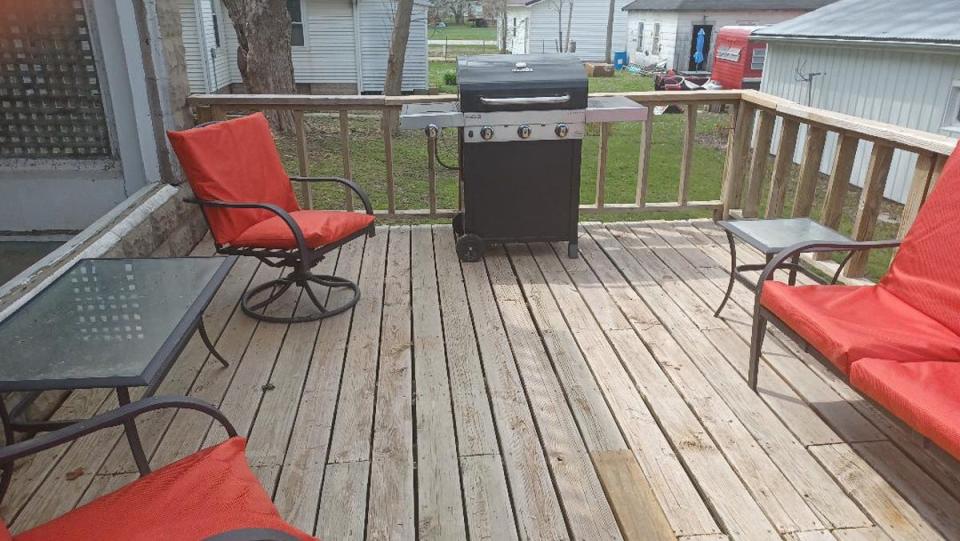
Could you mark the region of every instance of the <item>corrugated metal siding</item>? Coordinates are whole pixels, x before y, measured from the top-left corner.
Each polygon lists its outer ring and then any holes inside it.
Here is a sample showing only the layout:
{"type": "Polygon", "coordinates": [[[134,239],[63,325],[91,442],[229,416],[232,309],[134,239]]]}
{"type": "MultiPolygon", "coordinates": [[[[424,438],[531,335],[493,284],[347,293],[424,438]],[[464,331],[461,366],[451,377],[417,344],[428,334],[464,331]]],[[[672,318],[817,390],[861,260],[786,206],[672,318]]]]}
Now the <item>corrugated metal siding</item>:
{"type": "Polygon", "coordinates": [[[678,16],[676,12],[630,11],[628,19],[628,30],[629,34],[628,51],[632,63],[644,66],[661,62],[666,60],[670,69],[674,67],[675,48],[678,23],[678,16]],[[657,24],[660,25],[659,51],[654,51],[654,40],[657,24]],[[639,22],[643,22],[643,32],[642,41],[640,40],[639,27],[639,22]]]}
{"type": "MultiPolygon", "coordinates": [[[[576,55],[584,61],[601,61],[605,58],[606,34],[609,5],[608,0],[575,0],[571,28],[571,39],[576,42],[576,55]]],[[[545,0],[530,7],[529,43],[529,53],[556,52],[560,29],[556,4],[549,0],[545,0]]],[[[616,0],[612,42],[612,52],[627,50],[627,13],[621,9],[630,2],[626,0],[616,0]]],[[[567,5],[565,1],[562,16],[563,31],[566,32],[567,16],[567,5]]]]}
{"type": "MultiPolygon", "coordinates": [[[[949,134],[942,129],[953,82],[960,79],[960,53],[935,53],[879,46],[865,47],[788,43],[770,43],[761,90],[803,104],[807,103],[807,84],[797,79],[798,67],[803,73],[820,72],[826,74],[815,79],[810,105],[861,117],[941,134],[949,134]]],[[[914,154],[896,151],[885,191],[885,197],[901,202],[905,200],[916,159],[914,154]]],[[[872,143],[861,143],[854,168],[853,183],[862,186],[872,147],[872,143]]],[[[836,134],[831,134],[828,139],[821,171],[828,174],[836,149],[836,134]]],[[[794,159],[799,162],[799,149],[794,159]]]]}
{"type": "MultiPolygon", "coordinates": [[[[360,36],[363,76],[362,91],[382,92],[384,83],[395,7],[395,0],[359,0],[360,24],[360,36]]],[[[426,90],[428,84],[427,69],[427,8],[420,4],[415,4],[411,24],[410,35],[407,47],[403,75],[403,91],[426,90]]]]}

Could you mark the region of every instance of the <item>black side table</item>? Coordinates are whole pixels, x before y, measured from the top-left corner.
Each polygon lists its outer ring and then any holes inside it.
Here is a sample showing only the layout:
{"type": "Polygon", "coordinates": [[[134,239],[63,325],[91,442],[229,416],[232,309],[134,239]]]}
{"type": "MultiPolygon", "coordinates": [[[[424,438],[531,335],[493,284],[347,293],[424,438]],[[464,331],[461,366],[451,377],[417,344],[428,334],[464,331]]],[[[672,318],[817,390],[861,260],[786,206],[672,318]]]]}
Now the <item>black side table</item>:
{"type": "MultiPolygon", "coordinates": [[[[752,289],[756,287],[756,283],[751,281],[741,273],[745,271],[762,271],[766,265],[754,264],[737,265],[735,238],[753,247],[762,253],[768,262],[780,251],[801,242],[817,241],[838,243],[852,242],[849,238],[808,218],[791,218],[785,219],[717,221],[717,224],[727,235],[731,257],[730,279],[723,299],[715,312],[717,318],[731,295],[735,280],[739,281],[752,289]]],[[[819,276],[801,266],[798,255],[790,262],[782,265],[789,270],[789,285],[795,284],[797,273],[801,273],[820,283],[826,283],[819,276]]],[[[845,259],[833,279],[834,283],[847,260],[845,259]]]]}

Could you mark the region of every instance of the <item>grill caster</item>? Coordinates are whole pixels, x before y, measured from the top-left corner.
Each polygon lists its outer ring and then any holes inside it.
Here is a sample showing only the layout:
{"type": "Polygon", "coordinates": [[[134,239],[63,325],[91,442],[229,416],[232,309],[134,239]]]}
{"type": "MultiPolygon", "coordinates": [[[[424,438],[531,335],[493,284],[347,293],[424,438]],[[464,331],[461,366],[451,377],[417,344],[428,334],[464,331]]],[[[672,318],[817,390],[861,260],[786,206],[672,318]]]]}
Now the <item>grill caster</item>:
{"type": "Polygon", "coordinates": [[[482,238],[474,234],[465,234],[458,238],[456,244],[456,248],[459,259],[464,262],[476,262],[481,260],[484,250],[484,242],[482,238]]]}
{"type": "Polygon", "coordinates": [[[578,252],[578,242],[574,241],[568,242],[568,258],[572,259],[576,259],[579,257],[578,252]]]}
{"type": "Polygon", "coordinates": [[[452,220],[452,226],[456,237],[461,237],[464,233],[464,216],[462,212],[455,214],[452,220]]]}

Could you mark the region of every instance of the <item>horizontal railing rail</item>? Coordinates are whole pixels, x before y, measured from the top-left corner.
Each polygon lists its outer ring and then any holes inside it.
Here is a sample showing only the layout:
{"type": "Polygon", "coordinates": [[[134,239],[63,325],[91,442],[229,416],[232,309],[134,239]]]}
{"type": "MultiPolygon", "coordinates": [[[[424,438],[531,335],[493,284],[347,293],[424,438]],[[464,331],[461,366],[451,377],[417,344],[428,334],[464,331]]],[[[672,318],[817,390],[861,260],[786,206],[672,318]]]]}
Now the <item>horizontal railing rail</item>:
{"type": "MultiPolygon", "coordinates": [[[[641,127],[633,202],[610,202],[607,194],[613,122],[599,123],[594,202],[580,205],[583,215],[660,211],[713,211],[714,217],[761,217],[784,217],[789,190],[794,194],[789,215],[799,217],[812,215],[828,133],[836,133],[837,140],[819,220],[829,227],[839,228],[860,141],[874,143],[853,223],[852,238],[871,241],[876,230],[894,149],[918,156],[908,198],[900,218],[899,237],[906,233],[949,155],[957,144],[956,139],[815,108],[753,90],[677,91],[593,93],[589,96],[623,96],[652,109],[641,127]],[[705,109],[729,112],[719,200],[690,200],[698,120],[705,109]],[[649,202],[655,125],[653,107],[674,106],[683,110],[676,200],[649,202]],[[801,145],[799,166],[793,162],[801,145]],[[799,141],[802,127],[806,127],[803,141],[799,141]],[[789,184],[795,170],[797,182],[789,184]]],[[[438,208],[436,141],[423,137],[427,149],[425,169],[427,209],[398,208],[394,139],[396,116],[405,104],[455,102],[455,94],[398,96],[253,95],[219,94],[191,96],[188,101],[197,113],[198,122],[223,119],[232,114],[253,111],[290,111],[294,118],[298,174],[309,175],[310,165],[304,115],[310,113],[337,114],[342,175],[352,179],[354,170],[350,136],[350,113],[379,114],[383,141],[386,208],[376,212],[395,221],[451,217],[458,209],[438,208]]],[[[845,269],[845,277],[854,278],[865,275],[868,253],[854,255],[845,269]]],[[[817,254],[809,260],[829,273],[835,268],[829,254],[817,254]]],[[[306,206],[313,206],[309,186],[301,186],[301,197],[306,206]]],[[[345,203],[352,210],[353,203],[348,192],[345,203]]]]}

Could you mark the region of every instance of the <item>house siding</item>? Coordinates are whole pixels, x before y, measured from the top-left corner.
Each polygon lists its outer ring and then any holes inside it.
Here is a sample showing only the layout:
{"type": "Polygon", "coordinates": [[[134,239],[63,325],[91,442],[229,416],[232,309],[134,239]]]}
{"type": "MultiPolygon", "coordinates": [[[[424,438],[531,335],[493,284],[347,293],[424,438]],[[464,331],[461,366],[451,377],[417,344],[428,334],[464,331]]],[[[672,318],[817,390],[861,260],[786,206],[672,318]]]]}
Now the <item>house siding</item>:
{"type": "MultiPolygon", "coordinates": [[[[856,116],[938,134],[957,136],[942,129],[946,121],[946,112],[955,81],[960,80],[960,52],[936,52],[887,46],[840,46],[832,44],[818,44],[773,42],[769,44],[761,91],[808,105],[808,86],[797,78],[798,65],[804,73],[819,72],[825,74],[815,78],[809,105],[856,116]]],[[[915,154],[895,151],[884,195],[889,199],[905,202],[916,161],[915,154]]],[[[860,142],[852,179],[853,184],[862,187],[873,143],[860,142]]],[[[837,134],[829,134],[820,171],[829,173],[836,150],[837,134]]],[[[802,148],[797,149],[795,159],[799,164],[802,148]]],[[[800,142],[806,131],[802,128],[800,142]]]]}
{"type": "MultiPolygon", "coordinates": [[[[571,28],[571,40],[576,42],[576,55],[584,61],[601,61],[605,59],[606,45],[606,34],[609,4],[608,0],[575,0],[571,28]]],[[[512,25],[512,16],[529,18],[528,28],[529,34],[522,40],[515,40],[511,51],[516,53],[523,52],[535,54],[557,52],[559,39],[558,2],[554,0],[544,0],[540,3],[524,8],[508,8],[508,25],[512,25]]],[[[622,10],[630,0],[616,0],[611,52],[624,51],[627,43],[626,23],[627,13],[622,10]]],[[[562,16],[563,31],[566,32],[568,2],[564,2],[562,16]]]]}
{"type": "MultiPolygon", "coordinates": [[[[362,88],[363,92],[382,92],[385,79],[393,22],[393,14],[396,3],[392,0],[359,0],[360,36],[363,75],[362,88]]],[[[427,9],[425,5],[416,2],[413,11],[409,38],[405,58],[402,87],[404,91],[423,90],[427,88],[427,9]]]]}
{"type": "MultiPolygon", "coordinates": [[[[741,25],[769,25],[799,16],[806,12],[797,10],[712,11],[655,11],[631,10],[627,19],[628,49],[632,63],[644,65],[667,61],[668,68],[684,70],[688,68],[688,58],[692,43],[694,25],[713,25],[710,49],[712,53],[716,40],[717,32],[722,26],[741,25]],[[652,48],[655,23],[660,23],[662,47],[659,53],[654,52],[652,48]],[[644,23],[643,47],[639,47],[638,27],[640,22],[644,23]]],[[[707,70],[712,69],[713,57],[709,53],[702,69],[707,70]]]]}

